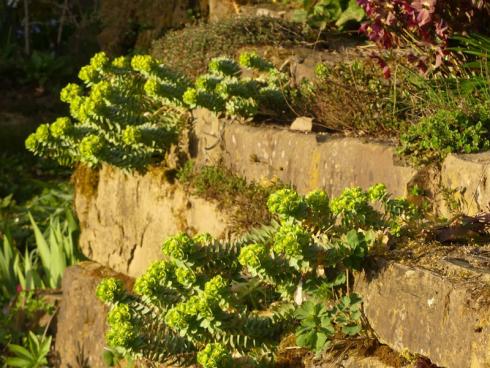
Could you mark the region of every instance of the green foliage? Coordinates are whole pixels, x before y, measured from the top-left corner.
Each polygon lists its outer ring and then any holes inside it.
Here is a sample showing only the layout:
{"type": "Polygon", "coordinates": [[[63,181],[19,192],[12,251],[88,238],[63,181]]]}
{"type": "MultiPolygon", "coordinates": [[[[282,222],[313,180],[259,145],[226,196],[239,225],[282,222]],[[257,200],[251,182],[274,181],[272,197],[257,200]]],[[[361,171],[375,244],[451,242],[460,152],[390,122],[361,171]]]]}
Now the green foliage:
{"type": "Polygon", "coordinates": [[[296,310],[296,317],[300,320],[300,325],[296,332],[297,342],[299,346],[307,348],[313,351],[318,355],[331,345],[331,341],[334,337],[336,333],[341,333],[347,336],[354,336],[360,333],[363,327],[362,322],[361,298],[356,294],[350,294],[342,297],[337,304],[330,308],[321,303],[313,301],[308,301],[296,310]]]}
{"type": "Polygon", "coordinates": [[[364,10],[358,5],[357,0],[303,0],[303,13],[298,14],[300,17],[305,19],[310,25],[316,28],[324,29],[333,25],[340,29],[346,28],[348,26],[357,26],[364,19],[365,15],[364,10]]]}
{"type": "Polygon", "coordinates": [[[51,336],[40,336],[36,335],[30,331],[28,335],[24,346],[13,344],[8,345],[9,351],[15,355],[12,357],[8,357],[5,361],[6,365],[11,367],[28,368],[41,368],[47,366],[48,362],[47,358],[51,345],[51,336]]]}
{"type": "Polygon", "coordinates": [[[78,163],[91,167],[97,167],[103,162],[129,170],[145,170],[148,165],[158,160],[162,160],[170,145],[177,142],[188,109],[204,107],[216,113],[223,113],[230,117],[251,118],[258,114],[284,114],[288,110],[286,100],[290,97],[289,76],[273,68],[271,64],[254,53],[244,53],[241,57],[242,65],[226,57],[213,58],[209,64],[209,73],[199,76],[192,86],[187,80],[164,66],[148,55],[136,55],[131,58],[121,57],[111,60],[103,53],[98,53],[91,60],[90,64],[80,69],[79,76],[85,86],[70,83],[61,92],[61,100],[69,104],[71,117],[60,117],[51,124],[42,124],[25,141],[27,149],[40,156],[52,158],[62,165],[72,166],[78,163]],[[242,77],[242,68],[253,67],[254,77],[242,77]]]}
{"type": "Polygon", "coordinates": [[[19,287],[23,290],[33,290],[43,288],[59,288],[61,284],[61,278],[66,267],[76,263],[81,257],[78,252],[76,240],[78,228],[75,222],[67,221],[61,222],[59,218],[53,215],[44,233],[40,230],[38,225],[33,218],[29,215],[35,238],[35,248],[30,252],[26,248],[25,255],[21,254],[8,233],[4,235],[0,248],[0,279],[1,283],[0,294],[5,300],[12,298],[16,293],[19,287]]]}
{"type": "Polygon", "coordinates": [[[98,286],[96,290],[96,296],[105,303],[113,303],[113,304],[122,299],[124,295],[123,283],[119,280],[114,278],[109,278],[103,280],[98,286]]]}
{"type": "Polygon", "coordinates": [[[48,81],[65,79],[73,73],[73,70],[67,57],[57,56],[54,52],[42,51],[35,51],[23,62],[24,82],[27,83],[36,83],[39,87],[44,88],[48,81]]]}
{"type": "Polygon", "coordinates": [[[271,215],[267,209],[266,203],[268,196],[282,186],[278,183],[274,182],[262,183],[249,183],[243,178],[236,175],[230,171],[221,167],[205,166],[200,168],[195,166],[192,161],[188,161],[180,170],[177,175],[179,182],[186,186],[186,188],[196,195],[209,200],[214,200],[220,205],[222,209],[228,212],[233,222],[236,229],[243,230],[247,230],[253,227],[261,224],[270,222],[271,215]]]}
{"type": "Polygon", "coordinates": [[[387,80],[383,78],[378,66],[367,60],[355,60],[351,62],[340,62],[333,64],[318,64],[315,71],[316,78],[303,84],[300,90],[302,95],[298,100],[295,109],[314,116],[318,123],[335,131],[341,131],[356,135],[368,135],[397,137],[400,126],[408,119],[407,112],[409,104],[408,94],[413,87],[406,81],[407,77],[400,70],[394,78],[387,80]]]}
{"type": "Polygon", "coordinates": [[[393,223],[397,234],[402,231],[413,214],[413,209],[401,199],[392,199],[383,185],[376,185],[365,191],[355,188],[347,188],[342,195],[330,201],[323,191],[315,191],[303,197],[292,190],[279,190],[269,197],[268,205],[279,221],[269,226],[256,229],[234,242],[218,241],[207,234],[191,237],[186,234],[179,234],[166,240],[161,248],[164,260],[155,262],[135,283],[133,293],[122,295],[121,285],[112,279],[102,282],[97,291],[99,298],[111,306],[107,339],[112,348],[122,349],[129,356],[145,358],[159,363],[187,365],[198,363],[203,367],[256,366],[273,360],[273,353],[281,337],[295,329],[298,321],[298,344],[312,349],[320,353],[339,335],[354,336],[361,332],[361,302],[357,296],[348,292],[347,279],[351,270],[360,268],[370,248],[377,242],[374,230],[390,230],[393,223]],[[376,211],[371,202],[379,202],[385,211],[376,211]]]}
{"type": "Polygon", "coordinates": [[[212,343],[207,345],[203,350],[198,353],[197,358],[197,362],[204,368],[227,368],[232,367],[232,359],[230,354],[226,348],[223,344],[216,343],[212,343]]]}
{"type": "Polygon", "coordinates": [[[471,111],[467,112],[460,109],[450,110],[441,110],[429,116],[422,118],[419,123],[411,126],[405,133],[401,135],[400,144],[398,151],[401,155],[406,156],[413,164],[418,165],[436,162],[441,162],[448,153],[473,153],[490,148],[489,128],[490,126],[490,108],[488,103],[473,106],[471,111]]]}
{"type": "Polygon", "coordinates": [[[185,80],[148,56],[137,55],[131,58],[121,57],[111,60],[102,52],[92,58],[90,64],[80,70],[79,77],[85,86],[70,83],[61,92],[61,100],[69,104],[72,118],[60,117],[54,123],[41,125],[26,141],[26,148],[40,156],[53,158],[63,165],[73,165],[80,162],[89,166],[97,166],[102,162],[129,169],[142,168],[154,159],[162,158],[168,148],[177,138],[183,119],[177,108],[181,105],[182,95],[188,84],[185,80]],[[157,113],[166,108],[166,114],[157,113]]]}
{"type": "Polygon", "coordinates": [[[240,48],[247,46],[253,46],[270,45],[285,46],[298,44],[304,41],[315,41],[318,35],[304,31],[301,25],[277,18],[261,17],[234,17],[217,22],[204,23],[193,27],[186,27],[182,30],[170,31],[161,39],[154,42],[151,53],[156,59],[165,61],[166,65],[179,71],[191,77],[195,77],[206,72],[209,61],[214,58],[222,56],[234,57],[240,48]],[[183,49],[182,45],[187,45],[183,49]]]}
{"type": "Polygon", "coordinates": [[[195,86],[184,93],[183,100],[190,108],[204,107],[217,113],[224,112],[227,116],[236,117],[251,118],[260,113],[267,113],[271,110],[282,115],[287,109],[286,99],[289,94],[289,78],[285,73],[281,73],[268,62],[252,52],[241,53],[239,58],[240,64],[229,58],[221,57],[212,59],[209,64],[209,73],[200,76],[196,79],[195,86]],[[247,68],[257,74],[254,78],[241,77],[241,68],[247,68]]]}

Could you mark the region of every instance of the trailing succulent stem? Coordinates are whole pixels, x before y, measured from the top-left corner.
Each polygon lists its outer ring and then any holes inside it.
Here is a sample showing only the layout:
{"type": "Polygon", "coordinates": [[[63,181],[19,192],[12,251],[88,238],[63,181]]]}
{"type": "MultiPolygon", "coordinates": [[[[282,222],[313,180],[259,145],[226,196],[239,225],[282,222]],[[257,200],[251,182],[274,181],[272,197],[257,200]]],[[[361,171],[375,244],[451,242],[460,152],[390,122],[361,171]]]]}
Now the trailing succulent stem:
{"type": "Polygon", "coordinates": [[[394,236],[402,235],[411,221],[415,221],[417,211],[403,199],[392,199],[383,185],[375,185],[366,191],[356,188],[348,188],[338,197],[330,200],[325,192],[317,190],[303,197],[291,189],[281,189],[271,195],[267,203],[270,211],[276,218],[271,224],[254,230],[235,242],[219,241],[206,234],[191,237],[185,234],[179,234],[166,240],[162,245],[163,260],[155,262],[135,283],[133,293],[129,294],[123,290],[122,283],[114,279],[106,279],[98,287],[97,296],[112,307],[108,317],[109,330],[106,338],[109,345],[129,356],[156,362],[184,365],[198,364],[204,368],[248,366],[262,366],[272,363],[277,346],[282,336],[296,330],[297,344],[320,353],[335,340],[337,335],[354,336],[362,332],[361,301],[357,294],[350,293],[348,283],[350,271],[361,268],[362,261],[378,241],[377,232],[390,233],[394,236]],[[374,203],[382,204],[383,211],[375,210],[374,203]]]}
{"type": "Polygon", "coordinates": [[[212,59],[209,64],[209,73],[199,76],[192,84],[185,78],[161,64],[148,55],[138,55],[131,57],[119,57],[111,61],[104,53],[98,53],[91,60],[90,64],[81,69],[79,75],[82,84],[69,83],[61,92],[61,100],[69,104],[71,117],[61,117],[51,124],[42,124],[26,141],[26,148],[37,155],[56,159],[60,164],[70,166],[79,163],[94,167],[104,162],[126,169],[144,170],[151,163],[162,159],[172,144],[177,142],[181,130],[186,121],[186,112],[197,107],[205,107],[218,114],[223,113],[230,117],[251,118],[260,113],[282,114],[286,111],[289,77],[275,69],[272,64],[253,53],[245,53],[240,56],[240,63],[224,57],[212,59]],[[242,69],[247,69],[253,73],[254,77],[241,77],[242,69]]]}

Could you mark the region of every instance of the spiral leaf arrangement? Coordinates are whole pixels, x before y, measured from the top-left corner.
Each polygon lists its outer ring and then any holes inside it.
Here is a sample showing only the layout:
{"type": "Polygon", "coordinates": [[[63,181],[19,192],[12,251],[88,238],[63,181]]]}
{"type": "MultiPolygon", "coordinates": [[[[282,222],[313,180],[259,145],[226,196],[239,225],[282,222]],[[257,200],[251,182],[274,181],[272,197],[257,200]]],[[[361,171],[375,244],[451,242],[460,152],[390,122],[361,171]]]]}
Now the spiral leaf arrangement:
{"type": "Polygon", "coordinates": [[[262,58],[253,52],[241,53],[238,62],[228,58],[222,57],[212,59],[208,65],[209,72],[198,77],[193,86],[184,93],[184,101],[190,108],[203,107],[218,113],[224,113],[228,116],[235,117],[251,118],[260,113],[283,113],[287,106],[286,99],[289,94],[289,75],[278,71],[269,61],[262,58]],[[245,76],[241,73],[244,69],[253,76],[245,76]]]}
{"type": "Polygon", "coordinates": [[[360,297],[348,292],[348,275],[351,270],[358,269],[369,250],[377,242],[376,231],[389,231],[395,224],[399,235],[415,212],[404,200],[391,198],[383,185],[376,185],[365,191],[359,188],[348,188],[338,197],[330,200],[325,192],[318,190],[303,196],[290,189],[282,189],[269,196],[268,207],[276,219],[271,224],[254,230],[233,243],[218,241],[206,233],[191,238],[185,234],[179,234],[166,240],[161,248],[164,260],[155,262],[136,282],[132,293],[126,293],[116,279],[106,279],[98,287],[97,296],[111,307],[108,320],[107,342],[112,348],[123,349],[129,356],[161,363],[198,364],[204,368],[217,368],[247,366],[264,366],[273,361],[275,348],[283,336],[296,330],[297,344],[321,353],[337,334],[352,336],[362,331],[360,297]],[[372,205],[379,201],[385,211],[378,211],[372,205]]]}
{"type": "Polygon", "coordinates": [[[181,98],[188,85],[186,80],[169,70],[148,55],[138,55],[131,57],[119,57],[111,61],[104,53],[97,53],[91,60],[89,65],[83,67],[78,74],[82,84],[69,83],[61,92],[61,100],[69,105],[71,117],[61,117],[51,124],[42,124],[26,141],[26,148],[38,155],[52,158],[64,165],[72,165],[79,162],[89,166],[97,166],[103,161],[119,167],[131,169],[144,167],[154,159],[161,158],[169,147],[177,138],[183,121],[182,112],[178,110],[182,106],[181,98]],[[166,113],[160,113],[164,107],[166,113]]]}
{"type": "Polygon", "coordinates": [[[42,124],[26,141],[26,148],[37,155],[54,159],[63,165],[72,166],[78,162],[94,168],[105,162],[124,169],[143,169],[152,162],[162,158],[172,143],[176,142],[185,120],[186,112],[197,107],[205,107],[216,113],[224,113],[230,117],[250,118],[259,113],[282,112],[286,105],[285,98],[288,94],[289,77],[275,69],[272,64],[253,53],[245,53],[240,56],[240,63],[230,59],[222,57],[211,60],[208,74],[202,75],[192,84],[148,55],[138,55],[131,57],[121,57],[111,60],[103,53],[98,53],[91,60],[89,65],[83,67],[78,74],[82,84],[69,83],[61,92],[61,100],[69,105],[71,117],[61,117],[51,124],[42,124]],[[254,77],[241,77],[242,69],[248,69],[254,77]]]}

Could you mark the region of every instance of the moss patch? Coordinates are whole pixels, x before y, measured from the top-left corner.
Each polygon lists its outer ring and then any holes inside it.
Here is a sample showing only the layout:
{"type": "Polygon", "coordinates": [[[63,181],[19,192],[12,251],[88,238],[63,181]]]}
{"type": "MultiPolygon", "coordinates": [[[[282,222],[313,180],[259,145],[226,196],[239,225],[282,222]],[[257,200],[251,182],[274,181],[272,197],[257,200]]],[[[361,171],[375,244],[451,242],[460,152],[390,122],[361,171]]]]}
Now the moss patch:
{"type": "Polygon", "coordinates": [[[74,185],[80,193],[84,196],[89,199],[96,195],[98,187],[99,179],[99,171],[88,167],[83,165],[79,165],[75,170],[73,174],[71,179],[74,185]]]}
{"type": "Polygon", "coordinates": [[[271,219],[266,203],[270,194],[281,187],[282,185],[274,182],[263,185],[253,183],[249,183],[243,178],[235,175],[227,169],[211,166],[205,166],[201,168],[194,167],[193,161],[188,161],[180,170],[177,175],[177,179],[193,194],[205,199],[217,201],[221,210],[229,211],[234,225],[238,233],[247,230],[265,223],[269,223],[271,219]]]}

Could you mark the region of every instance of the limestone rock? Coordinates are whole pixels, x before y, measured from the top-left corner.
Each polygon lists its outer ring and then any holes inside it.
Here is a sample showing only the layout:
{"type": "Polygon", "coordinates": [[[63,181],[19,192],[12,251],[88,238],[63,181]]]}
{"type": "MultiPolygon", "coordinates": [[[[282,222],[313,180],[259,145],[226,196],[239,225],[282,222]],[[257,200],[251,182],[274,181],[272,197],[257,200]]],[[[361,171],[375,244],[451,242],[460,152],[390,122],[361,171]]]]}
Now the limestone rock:
{"type": "Polygon", "coordinates": [[[98,182],[92,192],[77,184],[75,195],[75,207],[81,226],[80,245],[83,252],[88,258],[122,273],[135,277],[143,273],[152,262],[162,258],[161,249],[162,242],[168,237],[184,231],[192,233],[208,232],[217,238],[226,237],[231,226],[229,218],[218,209],[218,204],[209,202],[187,193],[180,184],[169,184],[162,171],[155,169],[144,174],[128,174],[118,169],[106,165],[100,168],[98,182]]]}
{"type": "Polygon", "coordinates": [[[457,280],[421,267],[406,265],[394,262],[379,262],[377,268],[357,276],[355,290],[362,295],[365,315],[380,341],[400,352],[407,351],[428,357],[435,365],[450,368],[490,368],[490,285],[469,278],[461,277],[457,280]]]}
{"type": "Polygon", "coordinates": [[[239,10],[234,0],[209,0],[209,20],[214,22],[215,21],[219,21],[236,15],[239,10]]]}
{"type": "MultiPolygon", "coordinates": [[[[450,154],[443,162],[441,173],[441,186],[445,189],[449,190],[449,196],[460,204],[462,212],[469,215],[474,215],[480,212],[490,210],[490,151],[476,154],[450,154]]],[[[446,215],[448,211],[446,208],[446,215]]]]}
{"type": "Polygon", "coordinates": [[[105,277],[116,277],[122,279],[128,289],[132,287],[132,280],[122,275],[116,273],[94,262],[83,262],[77,265],[70,267],[65,271],[62,284],[63,294],[59,310],[55,343],[55,351],[60,367],[82,367],[101,368],[106,367],[102,358],[105,345],[106,317],[108,310],[97,298],[95,294],[97,285],[105,277]]]}
{"type": "Polygon", "coordinates": [[[292,130],[307,132],[311,132],[313,127],[313,119],[308,117],[297,117],[293,122],[290,127],[291,131],[292,130]]]}
{"type": "Polygon", "coordinates": [[[312,134],[304,134],[273,126],[252,126],[224,121],[218,129],[212,129],[210,124],[211,116],[205,119],[203,111],[194,123],[196,132],[207,131],[205,135],[199,133],[194,136],[193,153],[199,163],[211,165],[220,163],[249,180],[270,179],[276,177],[286,183],[294,185],[300,192],[304,193],[317,188],[323,188],[331,195],[337,195],[346,187],[355,185],[365,188],[376,183],[385,183],[389,191],[398,197],[407,194],[407,188],[417,174],[417,170],[397,164],[394,157],[394,146],[372,142],[365,142],[359,139],[312,134]]]}

